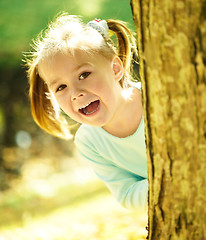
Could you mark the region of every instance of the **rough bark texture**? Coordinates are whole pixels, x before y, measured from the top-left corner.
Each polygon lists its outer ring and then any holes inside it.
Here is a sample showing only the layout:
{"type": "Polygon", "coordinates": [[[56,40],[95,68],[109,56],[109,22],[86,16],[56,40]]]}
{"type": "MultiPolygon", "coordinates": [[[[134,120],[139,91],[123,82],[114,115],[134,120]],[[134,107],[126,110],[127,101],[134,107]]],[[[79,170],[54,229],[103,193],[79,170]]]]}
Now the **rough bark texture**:
{"type": "Polygon", "coordinates": [[[139,55],[140,73],[143,91],[146,139],[148,160],[149,188],[149,240],[155,240],[201,240],[206,239],[206,127],[206,72],[205,68],[206,56],[206,0],[172,0],[159,1],[151,0],[132,0],[131,3],[137,35],[137,42],[139,55]]]}

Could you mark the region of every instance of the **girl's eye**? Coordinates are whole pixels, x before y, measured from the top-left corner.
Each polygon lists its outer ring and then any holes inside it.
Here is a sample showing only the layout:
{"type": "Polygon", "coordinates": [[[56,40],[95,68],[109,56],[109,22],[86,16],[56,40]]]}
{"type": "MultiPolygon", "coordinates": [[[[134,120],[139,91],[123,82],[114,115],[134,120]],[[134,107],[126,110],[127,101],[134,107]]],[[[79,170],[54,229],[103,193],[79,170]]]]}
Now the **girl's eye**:
{"type": "Polygon", "coordinates": [[[60,85],[57,89],[56,92],[62,91],[63,89],[67,87],[67,86],[63,84],[64,85],[60,85]]]}
{"type": "Polygon", "coordinates": [[[86,72],[82,73],[79,77],[80,80],[83,80],[88,77],[91,73],[92,72],[86,72]]]}

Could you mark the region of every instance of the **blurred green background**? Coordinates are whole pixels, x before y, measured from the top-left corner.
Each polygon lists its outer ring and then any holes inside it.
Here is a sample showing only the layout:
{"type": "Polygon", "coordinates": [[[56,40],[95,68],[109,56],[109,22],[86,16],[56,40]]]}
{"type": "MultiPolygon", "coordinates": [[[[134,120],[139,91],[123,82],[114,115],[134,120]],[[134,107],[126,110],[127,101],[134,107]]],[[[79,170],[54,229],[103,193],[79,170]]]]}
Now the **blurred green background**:
{"type": "Polygon", "coordinates": [[[105,19],[109,18],[120,19],[129,23],[130,27],[134,30],[133,19],[129,0],[34,0],[0,0],[0,7],[0,138],[0,240],[27,239],[106,239],[144,239],[145,231],[144,227],[145,221],[144,216],[139,218],[140,227],[137,232],[137,214],[128,213],[115,202],[104,185],[95,177],[90,169],[76,157],[75,147],[72,140],[64,141],[48,135],[38,128],[33,121],[31,116],[29,102],[27,95],[28,89],[26,70],[22,61],[23,53],[29,51],[32,40],[53,18],[58,13],[64,11],[74,15],[83,15],[83,21],[87,22],[95,18],[105,19]]]}

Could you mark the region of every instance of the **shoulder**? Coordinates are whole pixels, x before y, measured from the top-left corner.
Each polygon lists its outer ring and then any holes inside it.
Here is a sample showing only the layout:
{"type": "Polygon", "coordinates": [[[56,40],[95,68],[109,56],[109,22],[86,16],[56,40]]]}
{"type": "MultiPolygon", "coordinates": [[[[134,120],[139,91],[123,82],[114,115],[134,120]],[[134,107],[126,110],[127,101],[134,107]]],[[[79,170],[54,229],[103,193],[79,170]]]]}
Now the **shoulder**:
{"type": "Polygon", "coordinates": [[[91,145],[94,141],[95,140],[97,135],[98,135],[97,130],[95,127],[84,124],[82,124],[77,131],[74,138],[74,141],[76,145],[83,144],[91,145]]]}
{"type": "Polygon", "coordinates": [[[84,139],[88,137],[88,133],[92,131],[89,130],[90,126],[88,125],[82,124],[77,131],[74,138],[75,142],[81,140],[79,139],[84,139]]]}
{"type": "Polygon", "coordinates": [[[76,146],[77,151],[80,155],[80,157],[82,157],[93,162],[100,162],[104,161],[102,158],[100,153],[101,151],[99,147],[100,146],[102,145],[101,142],[99,135],[98,128],[91,126],[82,124],[75,134],[74,142],[76,146]]]}
{"type": "Polygon", "coordinates": [[[111,135],[104,130],[100,127],[95,127],[88,125],[84,124],[83,123],[77,131],[75,135],[74,141],[77,148],[78,149],[88,149],[99,152],[105,151],[105,149],[111,148],[110,144],[115,144],[117,140],[116,141],[117,138],[111,135]]]}
{"type": "Polygon", "coordinates": [[[88,135],[95,135],[97,132],[97,127],[89,126],[91,125],[82,124],[77,131],[75,135],[75,139],[83,136],[84,137],[88,137],[88,135]]]}

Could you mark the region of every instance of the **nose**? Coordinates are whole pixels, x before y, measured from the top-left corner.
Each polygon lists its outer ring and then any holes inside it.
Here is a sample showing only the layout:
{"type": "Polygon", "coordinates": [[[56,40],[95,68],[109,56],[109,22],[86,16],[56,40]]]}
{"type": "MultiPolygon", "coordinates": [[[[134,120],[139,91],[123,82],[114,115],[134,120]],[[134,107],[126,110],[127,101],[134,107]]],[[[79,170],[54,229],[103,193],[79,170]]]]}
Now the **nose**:
{"type": "Polygon", "coordinates": [[[78,99],[79,98],[84,96],[83,92],[82,92],[79,90],[73,88],[71,91],[71,100],[74,101],[78,99]]]}
{"type": "Polygon", "coordinates": [[[78,98],[83,96],[82,92],[81,94],[77,95],[79,96],[72,97],[72,101],[74,101],[78,99],[78,98]]]}

